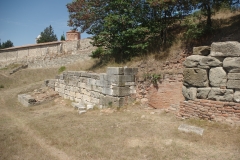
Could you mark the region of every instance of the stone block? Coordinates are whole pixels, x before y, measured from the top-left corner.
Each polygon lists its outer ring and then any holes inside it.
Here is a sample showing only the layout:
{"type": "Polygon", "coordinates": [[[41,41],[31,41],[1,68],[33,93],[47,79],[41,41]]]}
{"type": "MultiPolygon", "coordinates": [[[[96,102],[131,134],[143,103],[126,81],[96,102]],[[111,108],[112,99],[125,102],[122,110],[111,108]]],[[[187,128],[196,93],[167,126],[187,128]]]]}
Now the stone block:
{"type": "Polygon", "coordinates": [[[235,90],[234,97],[234,102],[235,102],[239,103],[240,101],[240,90],[235,90]]]}
{"type": "Polygon", "coordinates": [[[199,55],[208,56],[210,53],[210,46],[200,46],[198,47],[193,47],[193,55],[199,55]]]}
{"type": "Polygon", "coordinates": [[[212,100],[221,101],[229,101],[229,102],[233,101],[233,90],[231,89],[224,89],[216,88],[212,88],[208,95],[208,99],[212,100]]]}
{"type": "Polygon", "coordinates": [[[208,97],[208,95],[211,89],[212,88],[209,87],[205,88],[198,88],[197,91],[197,98],[200,99],[207,99],[208,97]]]}
{"type": "Polygon", "coordinates": [[[192,87],[190,86],[199,87],[207,87],[209,84],[207,70],[203,69],[195,68],[185,68],[183,72],[184,79],[183,81],[185,86],[187,86],[192,87]]]}
{"type": "Polygon", "coordinates": [[[124,68],[120,67],[108,67],[107,70],[107,74],[110,75],[123,75],[124,73],[124,68]]]}
{"type": "Polygon", "coordinates": [[[232,71],[230,70],[234,70],[238,69],[239,71],[240,67],[240,57],[233,57],[235,58],[231,57],[227,57],[229,58],[225,58],[223,62],[223,65],[224,69],[225,69],[230,72],[232,71]]]}
{"type": "Polygon", "coordinates": [[[18,101],[23,105],[26,107],[28,107],[32,106],[36,104],[36,100],[30,95],[26,94],[21,94],[19,95],[18,96],[18,101]]]}
{"type": "Polygon", "coordinates": [[[217,67],[215,68],[211,68],[209,73],[209,77],[210,85],[214,87],[226,86],[227,79],[227,75],[225,71],[222,67],[217,67]]]}
{"type": "Polygon", "coordinates": [[[110,88],[103,87],[102,89],[102,93],[106,95],[113,95],[113,90],[110,88]]]}
{"type": "Polygon", "coordinates": [[[135,76],[133,75],[125,75],[125,82],[135,82],[135,76]]]}
{"type": "Polygon", "coordinates": [[[215,67],[223,65],[222,64],[222,63],[219,59],[212,57],[203,57],[200,61],[200,65],[203,66],[208,66],[215,67]]]}
{"type": "Polygon", "coordinates": [[[186,100],[192,100],[196,99],[197,89],[197,88],[192,87],[188,88],[184,86],[182,88],[182,93],[186,100]]]}
{"type": "Polygon", "coordinates": [[[233,80],[240,80],[240,73],[228,73],[228,79],[233,80]]]}
{"type": "Polygon", "coordinates": [[[185,124],[181,124],[178,128],[178,130],[183,131],[189,133],[187,132],[192,132],[202,136],[203,134],[204,129],[202,128],[189,125],[185,124]]]}
{"type": "Polygon", "coordinates": [[[128,96],[130,94],[130,90],[129,87],[113,87],[112,91],[113,89],[113,91],[112,95],[115,96],[120,96],[120,97],[124,96],[128,96]]]}
{"type": "MultiPolygon", "coordinates": [[[[107,75],[107,81],[110,82],[109,84],[117,86],[125,86],[126,76],[122,75],[107,75]]],[[[130,75],[129,75],[127,76],[132,76],[130,75]]]]}
{"type": "Polygon", "coordinates": [[[227,83],[227,88],[236,89],[240,89],[240,80],[228,80],[227,83]]]}
{"type": "Polygon", "coordinates": [[[240,55],[240,43],[236,41],[228,41],[226,42],[218,42],[212,43],[211,47],[211,51],[210,56],[217,57],[239,57],[240,55]]]}
{"type": "Polygon", "coordinates": [[[100,78],[99,74],[95,73],[91,73],[91,78],[97,80],[101,79],[100,78]]]}
{"type": "Polygon", "coordinates": [[[138,71],[138,68],[124,68],[124,75],[136,75],[138,71]]]}
{"type": "Polygon", "coordinates": [[[183,63],[184,66],[190,68],[197,67],[202,59],[203,57],[204,59],[204,56],[198,55],[192,55],[188,57],[187,57],[185,61],[183,63]]]}

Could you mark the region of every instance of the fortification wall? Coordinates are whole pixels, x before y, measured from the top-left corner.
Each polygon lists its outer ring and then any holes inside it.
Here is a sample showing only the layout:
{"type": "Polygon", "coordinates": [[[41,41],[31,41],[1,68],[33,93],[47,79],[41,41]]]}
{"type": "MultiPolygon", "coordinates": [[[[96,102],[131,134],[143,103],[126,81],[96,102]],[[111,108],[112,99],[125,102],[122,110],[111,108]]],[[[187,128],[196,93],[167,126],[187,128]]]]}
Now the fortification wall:
{"type": "Polygon", "coordinates": [[[97,74],[95,73],[91,73],[83,71],[71,71],[65,72],[57,77],[56,79],[47,81],[47,86],[54,88],[58,92],[60,96],[64,97],[65,99],[69,99],[73,101],[87,105],[93,105],[100,106],[100,108],[110,106],[115,106],[119,107],[127,103],[129,98],[136,93],[135,80],[135,76],[137,73],[137,68],[108,67],[106,73],[97,74]]]}
{"type": "Polygon", "coordinates": [[[83,60],[88,59],[91,52],[95,49],[90,43],[91,39],[81,39],[83,40],[70,41],[66,41],[52,42],[25,46],[8,48],[6,49],[0,50],[0,68],[4,67],[7,65],[14,63],[20,63],[27,64],[31,68],[56,67],[64,65],[83,59],[83,60]]]}
{"type": "Polygon", "coordinates": [[[212,43],[211,47],[206,46],[198,47],[194,47],[194,55],[187,57],[184,63],[185,68],[183,72],[183,86],[182,91],[184,96],[187,101],[181,103],[180,108],[179,115],[183,117],[198,117],[206,119],[229,122],[234,123],[240,123],[240,79],[240,43],[231,41],[225,42],[212,43]]]}

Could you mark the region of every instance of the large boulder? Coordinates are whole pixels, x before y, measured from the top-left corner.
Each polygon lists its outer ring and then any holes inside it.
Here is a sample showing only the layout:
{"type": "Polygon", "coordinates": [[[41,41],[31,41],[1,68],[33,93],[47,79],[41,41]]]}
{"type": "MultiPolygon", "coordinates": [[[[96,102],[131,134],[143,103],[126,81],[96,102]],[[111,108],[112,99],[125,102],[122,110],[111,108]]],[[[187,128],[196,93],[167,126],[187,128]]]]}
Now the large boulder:
{"type": "Polygon", "coordinates": [[[236,57],[240,56],[240,43],[236,41],[230,41],[226,42],[220,42],[212,43],[211,47],[211,51],[210,56],[217,57],[225,57],[229,56],[232,57],[236,57]]]}
{"type": "Polygon", "coordinates": [[[225,86],[226,86],[227,79],[227,75],[225,71],[222,67],[218,67],[214,68],[211,68],[209,73],[209,77],[210,85],[214,87],[225,86]]]}
{"type": "Polygon", "coordinates": [[[198,55],[192,55],[188,57],[187,57],[183,64],[185,67],[190,67],[188,68],[197,67],[198,66],[201,59],[205,57],[204,56],[198,55]]]}
{"type": "Polygon", "coordinates": [[[207,99],[208,95],[211,90],[211,88],[209,87],[205,88],[198,88],[197,91],[197,98],[200,99],[207,99]]]}
{"type": "Polygon", "coordinates": [[[225,69],[230,72],[232,71],[230,70],[239,70],[240,68],[240,57],[233,57],[235,58],[231,57],[227,57],[229,58],[225,58],[223,62],[223,65],[224,69],[225,69]]]}
{"type": "Polygon", "coordinates": [[[223,65],[222,64],[222,62],[218,59],[214,57],[208,57],[210,56],[206,57],[203,57],[200,62],[200,65],[203,66],[208,66],[215,67],[223,65]]]}
{"type": "Polygon", "coordinates": [[[192,68],[185,68],[183,72],[184,79],[183,82],[184,80],[184,85],[187,86],[192,87],[190,86],[199,87],[207,87],[209,84],[208,78],[207,71],[206,69],[192,68]]]}
{"type": "Polygon", "coordinates": [[[192,87],[188,88],[185,86],[183,86],[182,89],[182,93],[186,100],[192,100],[196,99],[197,89],[197,88],[192,87]]]}
{"type": "Polygon", "coordinates": [[[240,80],[240,73],[228,73],[228,79],[233,80],[240,80]]]}
{"type": "Polygon", "coordinates": [[[240,90],[236,90],[234,94],[234,101],[239,103],[240,101],[240,90]]]}
{"type": "Polygon", "coordinates": [[[236,89],[240,89],[240,80],[231,80],[231,79],[227,81],[227,88],[236,89]]]}
{"type": "Polygon", "coordinates": [[[233,101],[233,90],[231,89],[224,89],[216,88],[212,88],[209,94],[208,95],[208,99],[212,100],[221,101],[231,101],[229,102],[233,101]]]}
{"type": "Polygon", "coordinates": [[[210,46],[200,46],[198,47],[193,47],[193,55],[199,55],[208,56],[210,53],[210,46]]]}

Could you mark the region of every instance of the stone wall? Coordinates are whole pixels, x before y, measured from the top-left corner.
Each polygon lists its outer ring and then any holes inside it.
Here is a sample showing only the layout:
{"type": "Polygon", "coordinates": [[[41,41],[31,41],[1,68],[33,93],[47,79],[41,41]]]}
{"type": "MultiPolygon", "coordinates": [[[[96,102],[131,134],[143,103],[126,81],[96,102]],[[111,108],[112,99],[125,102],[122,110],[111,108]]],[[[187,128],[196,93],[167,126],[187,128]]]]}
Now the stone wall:
{"type": "Polygon", "coordinates": [[[185,68],[183,72],[184,79],[183,80],[183,86],[182,91],[184,96],[187,101],[183,103],[180,107],[180,115],[187,117],[196,116],[205,118],[210,119],[215,119],[216,115],[225,119],[233,119],[236,121],[240,121],[239,113],[240,91],[240,43],[232,41],[224,42],[212,43],[211,47],[206,46],[198,47],[194,47],[194,55],[187,57],[184,63],[185,68]],[[199,99],[208,100],[206,101],[199,101],[199,99]],[[220,106],[218,102],[221,104],[220,106]]]}
{"type": "Polygon", "coordinates": [[[58,92],[60,96],[64,97],[65,99],[69,99],[73,101],[87,105],[94,105],[102,107],[112,106],[116,106],[118,107],[122,106],[127,102],[130,97],[136,93],[135,84],[135,76],[137,73],[137,68],[129,68],[109,67],[107,69],[107,73],[103,73],[99,74],[82,71],[72,71],[64,72],[55,79],[46,81],[46,85],[53,88],[58,92]]]}
{"type": "Polygon", "coordinates": [[[55,67],[56,67],[64,65],[83,59],[83,60],[88,59],[91,52],[95,49],[90,43],[91,39],[81,39],[83,40],[71,41],[62,41],[45,43],[18,47],[14,47],[0,50],[0,68],[4,67],[10,64],[15,63],[28,64],[28,67],[32,68],[55,67]]]}

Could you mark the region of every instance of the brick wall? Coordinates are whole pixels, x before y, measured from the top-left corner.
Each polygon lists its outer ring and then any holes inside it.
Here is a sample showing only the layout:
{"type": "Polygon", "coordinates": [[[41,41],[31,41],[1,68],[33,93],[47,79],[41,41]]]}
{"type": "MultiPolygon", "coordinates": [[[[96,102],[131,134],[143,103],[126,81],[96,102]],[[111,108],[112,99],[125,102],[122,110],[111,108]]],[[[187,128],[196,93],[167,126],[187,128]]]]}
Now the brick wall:
{"type": "Polygon", "coordinates": [[[225,102],[209,100],[201,99],[194,99],[196,100],[183,101],[180,103],[180,107],[178,116],[183,117],[189,118],[192,117],[197,117],[203,119],[217,121],[222,122],[226,122],[232,124],[236,124],[240,125],[240,105],[239,103],[229,102],[225,102]]]}

